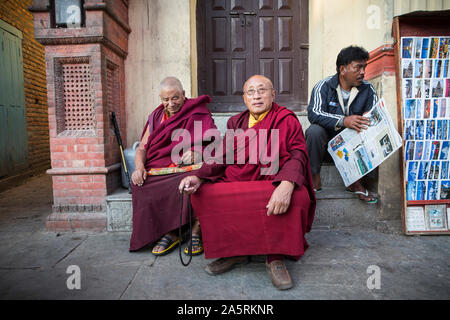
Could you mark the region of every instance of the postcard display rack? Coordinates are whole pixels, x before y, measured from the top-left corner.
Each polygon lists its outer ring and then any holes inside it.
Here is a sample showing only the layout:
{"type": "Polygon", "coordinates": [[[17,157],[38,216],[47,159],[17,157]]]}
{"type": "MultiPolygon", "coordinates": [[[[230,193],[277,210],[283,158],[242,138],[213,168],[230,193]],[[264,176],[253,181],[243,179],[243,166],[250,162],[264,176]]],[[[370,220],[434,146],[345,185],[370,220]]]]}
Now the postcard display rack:
{"type": "Polygon", "coordinates": [[[425,16],[416,18],[412,17],[402,24],[402,19],[395,18],[394,23],[394,31],[396,31],[396,54],[398,70],[397,79],[397,92],[399,112],[399,129],[403,137],[403,152],[401,162],[401,174],[403,181],[403,205],[402,220],[404,233],[409,235],[432,234],[450,234],[450,159],[449,155],[450,143],[450,70],[449,64],[450,58],[450,35],[449,30],[442,29],[434,23],[434,28],[428,24],[425,16]]]}

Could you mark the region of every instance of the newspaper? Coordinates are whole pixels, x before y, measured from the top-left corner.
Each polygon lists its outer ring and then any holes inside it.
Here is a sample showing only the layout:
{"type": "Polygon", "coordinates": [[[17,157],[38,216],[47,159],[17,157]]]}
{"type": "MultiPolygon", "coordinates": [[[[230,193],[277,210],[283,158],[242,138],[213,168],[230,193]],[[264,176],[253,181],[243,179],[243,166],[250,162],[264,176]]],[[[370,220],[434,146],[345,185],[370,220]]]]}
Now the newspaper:
{"type": "Polygon", "coordinates": [[[391,118],[385,106],[383,97],[376,103],[368,113],[363,116],[370,118],[370,124],[368,128],[359,133],[352,129],[345,129],[328,143],[328,152],[330,153],[346,187],[355,182],[365,175],[373,170],[402,146],[402,138],[395,128],[391,118]]]}

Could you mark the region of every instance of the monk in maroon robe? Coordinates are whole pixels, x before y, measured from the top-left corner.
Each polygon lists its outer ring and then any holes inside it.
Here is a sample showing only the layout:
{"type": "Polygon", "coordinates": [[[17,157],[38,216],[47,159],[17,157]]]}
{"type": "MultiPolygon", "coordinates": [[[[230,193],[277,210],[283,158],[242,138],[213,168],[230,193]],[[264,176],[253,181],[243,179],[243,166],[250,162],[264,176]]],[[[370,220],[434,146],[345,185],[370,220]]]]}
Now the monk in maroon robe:
{"type": "MultiPolygon", "coordinates": [[[[151,113],[143,131],[140,145],[136,152],[135,161],[136,168],[132,175],[132,199],[133,211],[132,232],[129,251],[135,251],[159,239],[152,252],[156,255],[163,255],[168,253],[181,243],[176,231],[180,223],[181,197],[177,190],[179,183],[189,172],[167,174],[167,169],[200,162],[203,148],[202,137],[207,129],[217,129],[206,104],[212,101],[206,94],[195,99],[187,99],[180,81],[173,77],[168,77],[161,82],[161,95],[162,104],[151,113]],[[180,160],[175,163],[172,154],[174,150],[180,150],[181,156],[180,160]],[[178,130],[187,134],[173,140],[173,134],[178,130]],[[158,174],[161,168],[165,170],[163,175],[158,174]],[[156,175],[150,175],[151,170],[156,171],[156,175]]],[[[203,252],[198,221],[193,224],[192,250],[189,254],[199,254],[203,252]]],[[[188,211],[184,210],[182,214],[182,225],[186,224],[188,219],[188,211]]],[[[182,208],[188,208],[186,203],[182,208]]]]}
{"type": "Polygon", "coordinates": [[[266,265],[271,276],[272,282],[277,289],[288,289],[292,287],[292,281],[283,260],[284,257],[297,260],[303,255],[308,246],[304,234],[310,231],[314,216],[316,203],[315,196],[312,185],[309,160],[302,128],[297,116],[291,111],[274,103],[275,93],[271,80],[256,74],[244,84],[244,101],[248,110],[230,118],[227,124],[227,129],[243,129],[238,133],[228,130],[223,141],[224,146],[213,161],[208,161],[193,175],[182,179],[178,191],[192,194],[191,202],[202,227],[202,235],[206,258],[220,258],[206,266],[206,271],[213,276],[229,270],[235,265],[248,262],[248,255],[267,255],[266,265]],[[255,153],[261,156],[257,163],[254,159],[255,153]],[[226,162],[227,157],[233,160],[231,164],[226,162]],[[270,154],[271,162],[264,160],[270,154]],[[258,141],[256,149],[253,144],[258,141]]]}

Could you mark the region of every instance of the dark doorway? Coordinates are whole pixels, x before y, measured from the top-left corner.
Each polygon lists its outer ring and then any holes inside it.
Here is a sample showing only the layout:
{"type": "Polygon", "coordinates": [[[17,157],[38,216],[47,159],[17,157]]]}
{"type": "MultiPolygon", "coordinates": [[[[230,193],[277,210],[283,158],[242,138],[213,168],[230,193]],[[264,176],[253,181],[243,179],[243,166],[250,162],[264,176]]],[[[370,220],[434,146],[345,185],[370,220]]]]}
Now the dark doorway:
{"type": "Polygon", "coordinates": [[[304,111],[307,104],[308,52],[308,0],[197,0],[198,84],[199,94],[209,94],[214,101],[209,105],[212,112],[233,112],[245,110],[242,97],[242,88],[244,83],[251,75],[262,74],[271,79],[277,92],[276,102],[295,111],[304,111]]]}

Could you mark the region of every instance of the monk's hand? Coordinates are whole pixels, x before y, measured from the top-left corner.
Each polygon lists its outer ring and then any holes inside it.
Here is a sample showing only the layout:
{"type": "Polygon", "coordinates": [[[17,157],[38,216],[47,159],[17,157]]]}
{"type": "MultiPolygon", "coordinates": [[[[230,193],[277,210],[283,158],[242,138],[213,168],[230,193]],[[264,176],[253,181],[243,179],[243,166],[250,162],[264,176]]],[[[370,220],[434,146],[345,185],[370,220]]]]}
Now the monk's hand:
{"type": "Polygon", "coordinates": [[[343,123],[344,127],[356,130],[359,134],[362,130],[366,130],[367,128],[370,124],[370,119],[366,117],[358,115],[350,115],[352,116],[348,116],[344,117],[344,119],[343,123]]]}
{"type": "Polygon", "coordinates": [[[181,160],[183,164],[188,165],[201,162],[201,154],[195,151],[188,150],[182,155],[181,160]]]}
{"type": "Polygon", "coordinates": [[[131,181],[132,179],[133,184],[138,186],[142,186],[147,176],[147,171],[144,169],[146,168],[136,168],[132,174],[131,181]]]}
{"type": "Polygon", "coordinates": [[[178,188],[180,193],[184,193],[188,195],[193,193],[196,192],[203,182],[202,179],[201,179],[196,176],[188,176],[183,179],[180,183],[179,188],[178,188]]]}
{"type": "Polygon", "coordinates": [[[283,180],[274,191],[266,207],[268,209],[267,214],[269,217],[271,214],[276,215],[285,213],[288,209],[290,204],[292,194],[295,186],[293,182],[283,180]]]}

